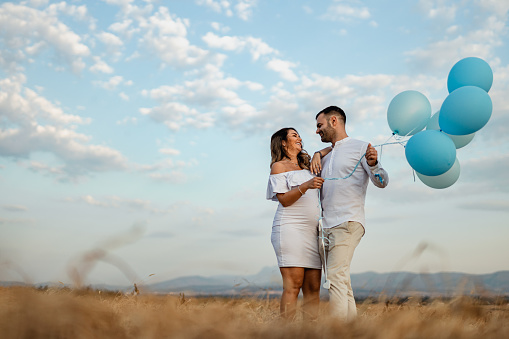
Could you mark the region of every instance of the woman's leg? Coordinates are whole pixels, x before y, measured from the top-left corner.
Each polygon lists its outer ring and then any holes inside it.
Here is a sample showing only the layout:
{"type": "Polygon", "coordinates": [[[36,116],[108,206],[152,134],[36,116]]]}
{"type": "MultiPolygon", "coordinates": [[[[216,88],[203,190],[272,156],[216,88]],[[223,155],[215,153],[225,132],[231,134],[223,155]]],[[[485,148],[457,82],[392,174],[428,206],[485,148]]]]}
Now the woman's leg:
{"type": "Polygon", "coordinates": [[[321,273],[321,269],[314,269],[306,268],[304,272],[304,276],[303,287],[302,287],[304,303],[303,302],[304,315],[305,320],[316,320],[318,316],[320,297],[321,273]]]}
{"type": "Polygon", "coordinates": [[[297,301],[299,292],[302,287],[304,279],[304,273],[305,269],[300,267],[280,267],[281,272],[283,280],[283,293],[281,299],[280,311],[282,318],[291,320],[295,317],[297,301]]]}

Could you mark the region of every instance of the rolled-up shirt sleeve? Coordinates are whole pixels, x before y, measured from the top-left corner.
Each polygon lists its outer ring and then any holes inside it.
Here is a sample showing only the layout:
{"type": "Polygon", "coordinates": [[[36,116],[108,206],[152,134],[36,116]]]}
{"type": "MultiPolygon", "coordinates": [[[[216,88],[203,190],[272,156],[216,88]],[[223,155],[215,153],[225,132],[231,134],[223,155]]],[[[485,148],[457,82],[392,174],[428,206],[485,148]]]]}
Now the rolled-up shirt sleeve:
{"type": "Polygon", "coordinates": [[[388,185],[389,181],[388,173],[385,171],[381,165],[380,161],[378,161],[376,165],[372,166],[369,166],[364,156],[361,162],[361,163],[363,167],[368,174],[372,183],[376,186],[380,188],[384,188],[388,185]]]}

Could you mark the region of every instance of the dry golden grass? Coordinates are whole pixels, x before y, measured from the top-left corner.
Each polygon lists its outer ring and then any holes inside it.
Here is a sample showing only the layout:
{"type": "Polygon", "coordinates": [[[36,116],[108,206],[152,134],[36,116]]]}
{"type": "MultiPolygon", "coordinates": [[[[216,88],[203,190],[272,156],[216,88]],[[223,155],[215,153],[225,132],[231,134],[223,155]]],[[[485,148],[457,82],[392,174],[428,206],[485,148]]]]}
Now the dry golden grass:
{"type": "Polygon", "coordinates": [[[435,301],[425,305],[410,300],[401,304],[364,302],[358,305],[360,315],[353,323],[343,324],[326,317],[327,302],[322,302],[320,312],[322,316],[317,322],[307,323],[299,319],[289,323],[278,320],[279,300],[211,298],[192,298],[150,295],[127,296],[120,294],[87,290],[52,289],[42,290],[18,287],[0,288],[0,338],[13,338],[213,338],[426,338],[509,338],[509,307],[506,303],[482,305],[474,299],[460,298],[446,302],[435,301]]]}

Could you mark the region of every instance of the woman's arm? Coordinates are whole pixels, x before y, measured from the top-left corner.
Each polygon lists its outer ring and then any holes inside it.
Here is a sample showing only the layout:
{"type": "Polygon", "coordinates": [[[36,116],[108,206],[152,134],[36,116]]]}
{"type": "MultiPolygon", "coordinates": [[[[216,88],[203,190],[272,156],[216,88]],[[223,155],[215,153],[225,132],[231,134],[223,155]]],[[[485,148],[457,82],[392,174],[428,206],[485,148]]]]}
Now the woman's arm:
{"type": "Polygon", "coordinates": [[[285,193],[279,193],[276,195],[280,203],[285,207],[291,206],[293,204],[303,195],[310,189],[319,189],[324,181],[324,179],[319,177],[315,177],[298,186],[285,193]]]}
{"type": "Polygon", "coordinates": [[[333,147],[329,146],[319,151],[315,152],[312,158],[310,165],[310,170],[313,174],[318,175],[321,171],[321,159],[329,153],[331,152],[332,148],[333,147]]]}
{"type": "MultiPolygon", "coordinates": [[[[315,177],[288,191],[284,193],[277,193],[276,195],[280,203],[285,207],[291,206],[294,203],[303,195],[305,194],[308,189],[315,189],[320,188],[324,180],[323,178],[315,177]]],[[[281,173],[286,172],[286,167],[283,163],[277,162],[272,165],[271,170],[271,174],[277,174],[281,173]]]]}

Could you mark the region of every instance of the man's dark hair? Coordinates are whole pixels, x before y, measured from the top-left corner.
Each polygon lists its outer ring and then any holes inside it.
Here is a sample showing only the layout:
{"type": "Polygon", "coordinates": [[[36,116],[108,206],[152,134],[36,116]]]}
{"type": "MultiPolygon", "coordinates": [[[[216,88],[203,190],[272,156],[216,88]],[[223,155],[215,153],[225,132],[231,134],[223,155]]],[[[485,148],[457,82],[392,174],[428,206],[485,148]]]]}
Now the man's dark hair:
{"type": "Polygon", "coordinates": [[[336,106],[329,106],[322,110],[316,115],[315,119],[317,119],[319,115],[323,113],[327,118],[332,115],[338,116],[343,122],[345,125],[346,123],[346,115],[342,109],[336,106]]]}

